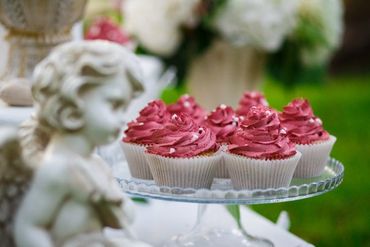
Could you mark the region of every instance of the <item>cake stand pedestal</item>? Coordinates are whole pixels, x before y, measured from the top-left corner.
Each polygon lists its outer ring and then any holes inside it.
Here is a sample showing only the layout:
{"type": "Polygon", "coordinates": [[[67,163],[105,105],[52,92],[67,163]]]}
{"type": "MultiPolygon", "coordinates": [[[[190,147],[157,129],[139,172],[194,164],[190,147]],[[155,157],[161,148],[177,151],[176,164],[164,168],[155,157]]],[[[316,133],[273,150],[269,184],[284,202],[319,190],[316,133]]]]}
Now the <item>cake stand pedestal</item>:
{"type": "Polygon", "coordinates": [[[190,232],[175,236],[165,243],[165,247],[190,246],[200,246],[204,247],[211,246],[231,246],[235,247],[244,246],[274,246],[270,240],[250,235],[241,228],[237,229],[229,229],[215,228],[207,229],[202,223],[204,213],[208,204],[243,205],[262,204],[282,202],[298,200],[320,195],[330,191],[339,186],[343,179],[344,173],[344,166],[338,161],[332,158],[328,160],[324,171],[321,176],[315,178],[303,179],[293,179],[289,187],[284,187],[275,189],[253,190],[233,190],[229,179],[215,179],[211,189],[201,189],[165,187],[155,185],[154,181],[133,179],[126,172],[121,172],[118,180],[124,192],[132,196],[136,197],[166,200],[176,202],[181,202],[198,203],[198,210],[196,224],[190,232]]]}

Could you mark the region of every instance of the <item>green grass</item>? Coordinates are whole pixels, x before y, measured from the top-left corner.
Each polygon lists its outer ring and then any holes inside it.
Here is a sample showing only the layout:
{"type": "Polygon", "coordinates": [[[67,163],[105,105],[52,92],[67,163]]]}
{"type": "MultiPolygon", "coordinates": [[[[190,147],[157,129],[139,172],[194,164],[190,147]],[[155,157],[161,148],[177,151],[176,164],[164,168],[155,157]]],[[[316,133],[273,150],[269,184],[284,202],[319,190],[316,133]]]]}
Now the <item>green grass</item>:
{"type": "Polygon", "coordinates": [[[291,91],[287,91],[273,83],[267,82],[264,87],[264,92],[272,107],[281,110],[284,105],[294,97],[302,96],[310,100],[316,115],[320,116],[324,123],[324,127],[332,134],[338,138],[331,155],[345,164],[345,174],[344,181],[338,188],[331,192],[318,197],[292,202],[253,206],[253,209],[275,222],[280,210],[287,210],[291,218],[291,231],[302,238],[318,246],[370,246],[370,76],[349,76],[347,77],[330,78],[328,83],[321,85],[307,86],[300,86],[291,91]]]}

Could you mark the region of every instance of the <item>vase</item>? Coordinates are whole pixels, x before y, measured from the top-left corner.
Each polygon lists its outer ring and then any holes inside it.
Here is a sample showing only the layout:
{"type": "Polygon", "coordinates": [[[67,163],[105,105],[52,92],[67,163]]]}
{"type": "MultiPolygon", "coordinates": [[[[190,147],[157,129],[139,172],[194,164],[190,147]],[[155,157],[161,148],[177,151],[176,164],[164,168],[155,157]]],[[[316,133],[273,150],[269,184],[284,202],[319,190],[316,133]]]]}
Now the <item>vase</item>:
{"type": "Polygon", "coordinates": [[[9,46],[8,59],[4,72],[0,77],[1,83],[0,95],[1,99],[9,105],[22,105],[20,106],[32,105],[32,99],[30,89],[30,79],[34,68],[50,51],[54,47],[71,39],[71,29],[74,23],[78,21],[82,16],[85,6],[87,0],[0,0],[0,22],[5,26],[8,31],[6,38],[9,46]]]}
{"type": "Polygon", "coordinates": [[[198,103],[208,110],[211,110],[221,104],[225,104],[235,108],[244,91],[249,90],[261,90],[266,56],[264,52],[248,46],[242,47],[235,47],[230,44],[220,40],[216,40],[204,54],[196,58],[191,65],[188,78],[187,78],[189,93],[194,96],[198,103]]]}

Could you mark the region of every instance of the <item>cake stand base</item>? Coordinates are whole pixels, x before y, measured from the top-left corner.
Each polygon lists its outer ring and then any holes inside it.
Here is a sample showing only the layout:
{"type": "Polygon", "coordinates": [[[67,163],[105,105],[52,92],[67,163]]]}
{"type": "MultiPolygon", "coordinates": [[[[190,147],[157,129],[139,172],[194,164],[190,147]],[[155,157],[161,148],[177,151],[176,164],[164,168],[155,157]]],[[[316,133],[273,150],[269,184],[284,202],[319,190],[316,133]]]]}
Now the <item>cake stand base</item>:
{"type": "Polygon", "coordinates": [[[205,211],[207,206],[206,204],[198,204],[196,224],[190,232],[185,234],[180,234],[173,237],[162,246],[167,247],[187,247],[191,246],[214,247],[222,247],[226,246],[241,247],[272,247],[274,246],[272,242],[266,239],[261,238],[252,236],[245,232],[242,228],[240,229],[234,228],[230,229],[216,228],[208,228],[204,225],[203,221],[205,211]]]}

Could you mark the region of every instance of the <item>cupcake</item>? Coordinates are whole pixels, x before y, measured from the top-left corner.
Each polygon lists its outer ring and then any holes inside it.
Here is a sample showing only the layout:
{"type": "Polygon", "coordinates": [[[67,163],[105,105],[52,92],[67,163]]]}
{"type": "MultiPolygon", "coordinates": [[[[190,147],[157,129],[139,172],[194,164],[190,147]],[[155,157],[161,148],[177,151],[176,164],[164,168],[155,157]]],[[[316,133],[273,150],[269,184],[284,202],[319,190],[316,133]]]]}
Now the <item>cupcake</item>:
{"type": "Polygon", "coordinates": [[[322,125],[322,121],[314,115],[313,111],[309,103],[306,99],[295,99],[287,105],[279,116],[280,119],[283,126],[287,131],[289,139],[296,144],[297,150],[303,154],[299,162],[296,170],[294,174],[294,177],[306,178],[319,176],[323,171],[333,146],[336,140],[336,138],[325,131],[322,125]]]}
{"type": "Polygon", "coordinates": [[[145,158],[144,152],[147,147],[153,144],[152,137],[153,133],[157,130],[163,128],[166,123],[170,120],[170,113],[167,111],[166,106],[161,100],[154,100],[148,104],[145,108],[141,110],[137,119],[129,123],[128,124],[128,128],[124,131],[125,136],[122,141],[121,144],[127,160],[132,177],[142,179],[153,179],[145,158]]]}
{"type": "Polygon", "coordinates": [[[172,114],[178,114],[183,113],[187,114],[191,117],[192,117],[194,121],[198,124],[202,122],[206,114],[206,113],[195,101],[194,97],[192,97],[186,94],[186,95],[181,96],[179,100],[175,103],[168,106],[168,111],[172,114]]]}
{"type": "Polygon", "coordinates": [[[239,128],[232,137],[228,146],[228,150],[225,154],[225,159],[234,189],[260,189],[284,187],[289,185],[301,154],[295,150],[295,144],[290,141],[280,123],[277,112],[265,106],[260,105],[251,107],[249,113],[241,123],[239,128]]]}
{"type": "Polygon", "coordinates": [[[146,157],[154,179],[157,185],[162,186],[166,186],[188,188],[210,188],[213,181],[215,171],[221,157],[216,142],[216,137],[212,131],[207,127],[199,126],[191,117],[186,114],[174,114],[168,124],[162,129],[156,132],[153,136],[155,143],[147,148],[146,157]]]}
{"type": "MultiPolygon", "coordinates": [[[[221,150],[226,150],[227,144],[229,144],[230,138],[238,128],[238,119],[234,111],[231,107],[222,104],[215,109],[206,116],[203,124],[207,127],[211,129],[216,136],[216,142],[221,145],[221,150]]],[[[222,157],[219,167],[216,172],[215,177],[218,178],[229,178],[229,175],[223,159],[222,157]]]]}
{"type": "Polygon", "coordinates": [[[236,111],[236,113],[240,116],[246,116],[252,106],[262,105],[264,106],[268,106],[268,103],[262,93],[255,91],[251,91],[253,92],[245,91],[243,95],[240,101],[239,100],[239,105],[236,111]]]}

